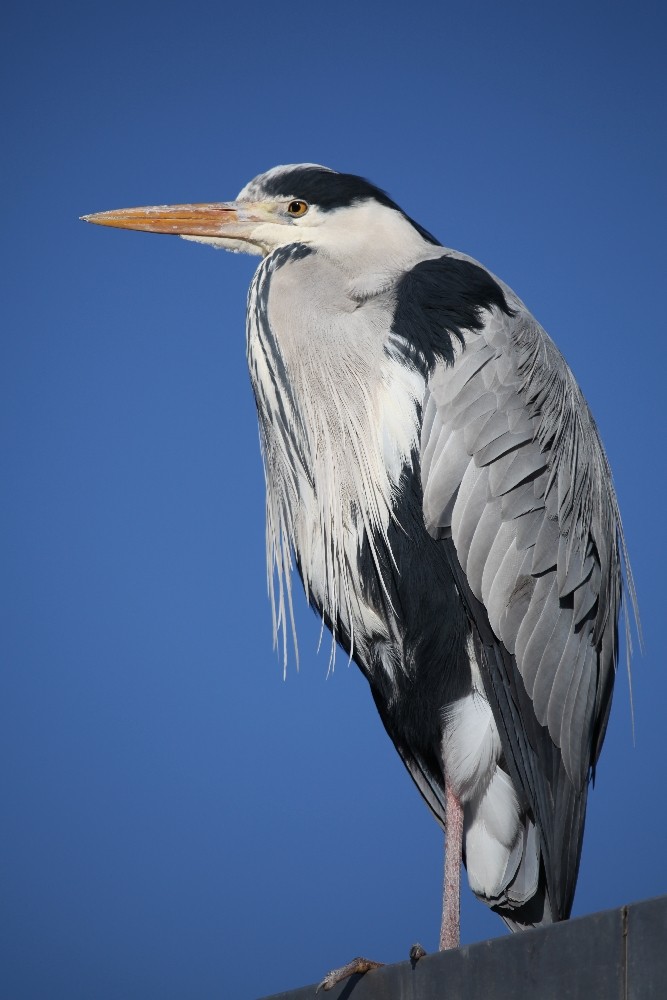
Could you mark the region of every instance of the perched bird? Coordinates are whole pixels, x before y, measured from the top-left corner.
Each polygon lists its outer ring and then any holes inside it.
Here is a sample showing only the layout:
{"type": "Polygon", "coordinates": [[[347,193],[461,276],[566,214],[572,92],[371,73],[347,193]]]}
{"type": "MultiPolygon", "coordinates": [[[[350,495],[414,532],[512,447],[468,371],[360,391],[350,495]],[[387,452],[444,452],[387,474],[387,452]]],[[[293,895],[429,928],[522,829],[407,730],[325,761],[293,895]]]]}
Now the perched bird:
{"type": "Polygon", "coordinates": [[[465,254],[444,247],[378,188],[362,178],[308,163],[274,168],[252,180],[232,203],[148,207],[83,217],[97,224],[171,234],[263,257],[249,289],[246,350],[258,413],[266,481],[267,553],[276,638],[293,628],[290,575],[294,559],[308,598],[341,646],[365,674],[388,735],[447,837],[441,948],[459,943],[459,870],[463,859],[473,893],[516,930],[569,917],[579,868],[588,786],[604,741],[618,657],[618,622],[624,578],[634,608],[634,592],[610,469],[592,416],[572,373],[554,344],[510,288],[465,254]]]}

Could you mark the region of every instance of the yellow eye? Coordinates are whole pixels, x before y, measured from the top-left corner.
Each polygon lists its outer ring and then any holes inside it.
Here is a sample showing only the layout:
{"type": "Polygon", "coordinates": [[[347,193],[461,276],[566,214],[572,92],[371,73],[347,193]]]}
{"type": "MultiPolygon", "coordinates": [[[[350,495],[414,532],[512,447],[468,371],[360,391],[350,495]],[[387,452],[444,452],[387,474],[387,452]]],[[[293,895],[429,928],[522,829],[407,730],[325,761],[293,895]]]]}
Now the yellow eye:
{"type": "Polygon", "coordinates": [[[299,200],[294,200],[287,205],[287,213],[293,217],[302,217],[307,213],[309,206],[305,201],[299,200]]]}

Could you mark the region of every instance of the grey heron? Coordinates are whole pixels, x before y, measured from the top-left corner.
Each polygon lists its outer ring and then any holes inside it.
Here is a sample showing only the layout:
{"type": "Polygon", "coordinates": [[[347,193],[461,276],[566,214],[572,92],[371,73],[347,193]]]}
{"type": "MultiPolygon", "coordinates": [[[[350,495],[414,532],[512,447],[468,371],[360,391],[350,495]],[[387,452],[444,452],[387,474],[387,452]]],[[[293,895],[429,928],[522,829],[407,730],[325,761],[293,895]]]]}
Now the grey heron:
{"type": "Polygon", "coordinates": [[[291,575],[294,560],[309,601],[368,681],[382,722],[420,792],[445,832],[446,853],[441,948],[459,945],[459,869],[463,859],[472,891],[514,930],[568,918],[571,910],[580,860],[588,788],[605,738],[618,657],[618,622],[625,580],[634,607],[634,591],[610,469],[592,415],[563,356],[512,290],[470,256],[445,248],[379,188],[359,177],[309,163],[272,168],[247,184],[234,202],[150,207],[106,212],[83,218],[102,225],[170,234],[262,258],[249,289],[246,350],[257,407],[266,482],[267,560],[276,641],[293,629],[291,575]]]}

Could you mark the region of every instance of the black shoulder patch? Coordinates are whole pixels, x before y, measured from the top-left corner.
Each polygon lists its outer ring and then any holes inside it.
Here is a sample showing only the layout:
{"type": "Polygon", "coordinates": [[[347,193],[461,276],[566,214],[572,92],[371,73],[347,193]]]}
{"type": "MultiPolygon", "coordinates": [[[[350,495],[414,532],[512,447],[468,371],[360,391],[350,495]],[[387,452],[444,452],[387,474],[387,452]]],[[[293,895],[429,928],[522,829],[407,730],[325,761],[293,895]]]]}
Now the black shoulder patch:
{"type": "Polygon", "coordinates": [[[399,206],[382,190],[364,178],[356,175],[337,172],[316,166],[301,166],[279,172],[262,180],[262,188],[269,197],[301,198],[324,211],[331,211],[339,208],[351,206],[354,202],[372,199],[401,213],[426,241],[439,246],[439,241],[401,210],[399,206]]]}
{"type": "Polygon", "coordinates": [[[397,298],[388,350],[400,354],[428,374],[439,358],[450,364],[454,361],[454,338],[464,344],[463,330],[479,331],[483,327],[482,310],[495,307],[508,315],[513,315],[500,286],[484,268],[471,262],[445,255],[439,258],[421,262],[402,277],[397,286],[397,298]]]}

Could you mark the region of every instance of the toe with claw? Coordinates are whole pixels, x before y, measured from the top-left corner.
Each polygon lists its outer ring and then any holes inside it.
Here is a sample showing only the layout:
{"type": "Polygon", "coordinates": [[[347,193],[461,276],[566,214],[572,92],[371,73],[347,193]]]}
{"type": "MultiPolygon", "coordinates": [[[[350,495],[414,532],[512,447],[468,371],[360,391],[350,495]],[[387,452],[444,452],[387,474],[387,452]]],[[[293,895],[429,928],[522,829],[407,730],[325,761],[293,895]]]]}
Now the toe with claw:
{"type": "Polygon", "coordinates": [[[363,974],[374,969],[381,967],[384,963],[374,961],[361,957],[357,957],[344,966],[333,970],[326,975],[322,981],[318,984],[316,992],[330,990],[340,982],[352,975],[357,974],[363,974]]]}
{"type": "Polygon", "coordinates": [[[415,943],[411,948],[409,954],[409,958],[414,968],[414,966],[419,960],[427,955],[426,950],[419,943],[415,943]]]}

